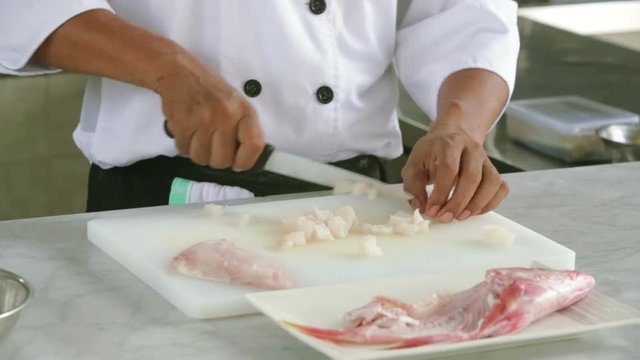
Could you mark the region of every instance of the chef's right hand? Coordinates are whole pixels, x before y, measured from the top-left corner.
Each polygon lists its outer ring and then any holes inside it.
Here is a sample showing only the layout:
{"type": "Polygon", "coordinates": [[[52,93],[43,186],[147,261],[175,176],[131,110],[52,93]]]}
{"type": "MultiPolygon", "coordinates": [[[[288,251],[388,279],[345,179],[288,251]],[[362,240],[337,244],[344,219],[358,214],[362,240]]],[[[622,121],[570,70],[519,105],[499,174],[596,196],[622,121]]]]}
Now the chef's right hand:
{"type": "Polygon", "coordinates": [[[162,108],[167,121],[166,126],[173,137],[180,154],[188,156],[194,163],[221,169],[230,167],[237,171],[248,170],[255,164],[265,144],[255,109],[241,93],[229,84],[217,73],[209,69],[193,57],[187,54],[176,55],[170,66],[165,67],[157,81],[156,89],[162,100],[162,108]]]}

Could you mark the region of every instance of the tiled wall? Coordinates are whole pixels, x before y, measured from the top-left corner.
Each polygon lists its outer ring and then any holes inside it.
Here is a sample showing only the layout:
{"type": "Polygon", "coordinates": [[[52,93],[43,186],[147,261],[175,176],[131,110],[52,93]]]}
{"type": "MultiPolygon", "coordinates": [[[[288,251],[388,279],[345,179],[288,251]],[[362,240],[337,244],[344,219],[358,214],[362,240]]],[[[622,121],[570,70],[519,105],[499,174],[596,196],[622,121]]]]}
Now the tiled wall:
{"type": "Polygon", "coordinates": [[[83,76],[65,73],[45,76],[25,77],[0,76],[0,220],[83,212],[85,208],[86,194],[86,183],[89,166],[87,161],[73,143],[72,132],[76,125],[79,117],[85,80],[83,76]]]}

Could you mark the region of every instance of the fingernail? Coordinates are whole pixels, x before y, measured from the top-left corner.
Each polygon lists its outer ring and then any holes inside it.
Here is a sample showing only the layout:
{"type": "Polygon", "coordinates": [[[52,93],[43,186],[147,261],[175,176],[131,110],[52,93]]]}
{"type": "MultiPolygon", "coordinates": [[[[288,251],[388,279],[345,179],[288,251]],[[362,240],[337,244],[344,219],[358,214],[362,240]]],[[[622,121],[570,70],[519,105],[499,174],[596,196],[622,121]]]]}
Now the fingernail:
{"type": "Polygon", "coordinates": [[[440,209],[441,208],[437,205],[433,205],[427,212],[426,215],[430,217],[435,217],[439,211],[440,209]]]}
{"type": "Polygon", "coordinates": [[[405,198],[410,201],[416,199],[416,197],[414,195],[410,193],[405,191],[404,194],[405,198]]]}
{"type": "Polygon", "coordinates": [[[466,209],[459,215],[458,220],[460,220],[461,221],[466,219],[471,215],[471,211],[467,209],[466,209]]]}
{"type": "Polygon", "coordinates": [[[447,223],[453,220],[453,213],[451,212],[446,212],[438,218],[439,221],[445,223],[447,223]]]}
{"type": "Polygon", "coordinates": [[[236,172],[240,172],[244,170],[237,168],[232,168],[232,171],[236,172]]]}

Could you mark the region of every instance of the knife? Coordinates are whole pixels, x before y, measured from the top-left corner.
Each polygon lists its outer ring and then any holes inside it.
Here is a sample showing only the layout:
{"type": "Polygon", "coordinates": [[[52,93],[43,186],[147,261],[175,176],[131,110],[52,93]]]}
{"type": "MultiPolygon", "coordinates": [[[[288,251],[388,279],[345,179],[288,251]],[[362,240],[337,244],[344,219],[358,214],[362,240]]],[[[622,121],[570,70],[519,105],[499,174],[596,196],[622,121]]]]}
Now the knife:
{"type": "Polygon", "coordinates": [[[255,165],[250,171],[268,171],[293,178],[316,184],[322,185],[333,189],[334,194],[347,194],[356,191],[358,184],[365,186],[365,190],[373,190],[376,195],[407,200],[408,196],[396,186],[390,185],[376,179],[332,165],[315,161],[307,158],[275,149],[272,145],[266,144],[255,165]]]}
{"type": "MultiPolygon", "coordinates": [[[[253,172],[268,171],[289,177],[324,186],[331,188],[337,193],[346,193],[350,191],[347,185],[364,184],[370,188],[374,188],[380,195],[406,199],[404,192],[376,179],[335,166],[319,162],[300,156],[275,149],[271,144],[266,144],[261,153],[254,166],[248,171],[253,172]]],[[[165,120],[164,129],[167,135],[174,138],[167,127],[165,120]]]]}

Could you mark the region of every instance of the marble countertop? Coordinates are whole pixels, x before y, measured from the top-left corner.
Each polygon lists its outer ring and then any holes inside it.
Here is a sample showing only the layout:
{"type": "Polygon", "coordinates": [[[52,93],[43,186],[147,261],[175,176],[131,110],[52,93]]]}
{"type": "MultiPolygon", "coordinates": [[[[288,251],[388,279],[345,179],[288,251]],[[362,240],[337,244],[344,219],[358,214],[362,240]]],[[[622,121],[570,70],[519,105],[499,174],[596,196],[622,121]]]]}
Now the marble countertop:
{"type": "MultiPolygon", "coordinates": [[[[0,360],[138,359],[323,359],[324,357],[287,334],[263,316],[254,315],[225,319],[199,321],[188,318],[89,242],[86,237],[86,221],[92,218],[122,216],[129,212],[171,212],[176,208],[163,207],[154,209],[120,211],[0,222],[0,267],[16,272],[28,279],[35,289],[35,295],[11,334],[0,345],[0,360]]],[[[511,187],[511,193],[498,212],[576,251],[578,269],[595,275],[601,292],[636,308],[640,308],[640,192],[638,186],[640,162],[510,174],[505,176],[511,187]]],[[[632,359],[640,355],[640,325],[622,329],[603,331],[572,340],[475,354],[456,359],[632,359]]]]}

